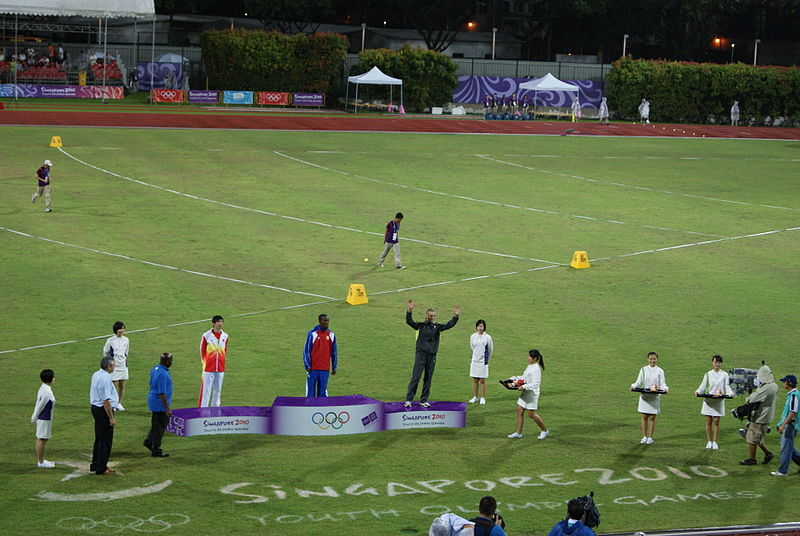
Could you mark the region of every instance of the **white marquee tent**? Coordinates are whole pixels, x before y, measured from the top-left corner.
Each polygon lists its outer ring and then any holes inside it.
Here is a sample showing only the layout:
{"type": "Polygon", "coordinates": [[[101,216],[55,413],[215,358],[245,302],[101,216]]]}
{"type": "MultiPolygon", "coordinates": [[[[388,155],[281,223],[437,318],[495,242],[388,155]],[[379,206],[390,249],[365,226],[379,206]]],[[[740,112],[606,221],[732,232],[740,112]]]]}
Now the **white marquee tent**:
{"type": "MultiPolygon", "coordinates": [[[[103,57],[107,55],[107,19],[123,17],[140,18],[151,18],[153,22],[153,35],[155,35],[155,17],[154,0],[16,0],[0,0],[0,13],[17,15],[54,16],[72,16],[99,17],[101,28],[105,19],[105,31],[103,57]]],[[[154,38],[150,56],[154,55],[154,38]]],[[[15,23],[15,38],[18,32],[15,23]]],[[[14,54],[17,55],[16,42],[14,54]]],[[[103,83],[105,87],[105,76],[103,83]]]]}
{"type": "Polygon", "coordinates": [[[579,93],[579,87],[575,85],[564,82],[558,79],[550,73],[541,78],[528,81],[518,85],[519,89],[534,90],[534,107],[536,102],[536,96],[539,91],[556,92],[567,92],[574,93],[577,97],[579,93]]]}
{"type": "MultiPolygon", "coordinates": [[[[386,75],[375,65],[370,71],[362,74],[348,77],[347,91],[346,92],[345,107],[347,104],[349,93],[349,85],[352,83],[356,85],[355,101],[358,97],[359,84],[384,85],[390,85],[390,102],[392,98],[392,86],[400,85],[400,103],[401,111],[403,108],[403,80],[386,75]]],[[[357,114],[357,107],[354,101],[354,110],[357,114]]]]}

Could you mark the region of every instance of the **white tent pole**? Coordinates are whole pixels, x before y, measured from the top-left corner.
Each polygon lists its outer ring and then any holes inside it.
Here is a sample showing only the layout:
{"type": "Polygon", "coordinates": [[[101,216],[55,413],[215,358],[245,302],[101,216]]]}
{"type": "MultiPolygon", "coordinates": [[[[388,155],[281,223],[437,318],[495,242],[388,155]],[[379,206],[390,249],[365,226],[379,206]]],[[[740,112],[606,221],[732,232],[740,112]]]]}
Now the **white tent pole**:
{"type": "Polygon", "coordinates": [[[393,87],[394,86],[390,85],[390,107],[392,103],[392,98],[393,94],[392,89],[393,91],[393,87]]]}
{"type": "MultiPolygon", "coordinates": [[[[105,18],[105,23],[103,41],[104,46],[103,83],[103,101],[106,102],[106,81],[108,74],[108,70],[109,60],[107,50],[107,25],[108,17],[105,18]]],[[[101,25],[103,19],[101,17],[101,25]]]]}
{"type": "Polygon", "coordinates": [[[349,83],[350,85],[349,79],[346,84],[346,90],[345,109],[345,113],[347,110],[347,104],[349,96],[349,83]]]}
{"type": "Polygon", "coordinates": [[[17,83],[18,81],[17,76],[19,69],[18,39],[18,14],[15,14],[15,33],[14,50],[14,54],[16,59],[15,66],[15,72],[13,73],[14,89],[14,93],[15,105],[17,101],[17,83]]]}
{"type": "Polygon", "coordinates": [[[356,89],[354,105],[354,113],[357,113],[357,106],[358,96],[359,84],[357,80],[356,85],[356,89]]]}
{"type": "Polygon", "coordinates": [[[403,101],[403,86],[402,81],[400,85],[401,93],[401,107],[403,107],[404,106],[403,101]]]}
{"type": "Polygon", "coordinates": [[[154,89],[153,85],[154,73],[155,66],[154,65],[154,57],[155,35],[155,30],[156,16],[154,12],[153,16],[152,25],[151,55],[151,60],[150,69],[151,77],[150,86],[150,90],[154,89]]]}

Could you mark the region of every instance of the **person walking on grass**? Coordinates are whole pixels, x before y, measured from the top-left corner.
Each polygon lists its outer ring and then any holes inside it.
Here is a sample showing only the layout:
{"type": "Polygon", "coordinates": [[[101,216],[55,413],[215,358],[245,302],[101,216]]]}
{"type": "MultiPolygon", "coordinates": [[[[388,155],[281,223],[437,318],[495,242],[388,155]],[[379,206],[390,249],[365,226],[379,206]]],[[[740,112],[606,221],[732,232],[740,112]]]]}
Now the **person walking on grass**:
{"type": "Polygon", "coordinates": [[[800,422],[798,422],[797,415],[800,410],[800,394],[797,389],[797,378],[793,375],[787,375],[779,380],[784,383],[784,388],[788,391],[785,405],[780,420],[778,421],[777,430],[780,435],[780,465],[776,471],[770,473],[774,476],[787,476],[789,469],[790,461],[800,465],[800,451],[794,447],[794,439],[800,426],[800,422]]]}
{"type": "Polygon", "coordinates": [[[428,400],[435,366],[441,332],[449,329],[455,326],[459,319],[460,307],[456,306],[453,310],[453,317],[445,324],[436,323],[436,311],[432,309],[427,309],[424,322],[415,322],[411,316],[415,305],[411,299],[407,301],[406,323],[413,329],[418,331],[415,352],[415,360],[411,378],[407,390],[404,406],[410,408],[414,399],[420,378],[424,372],[423,386],[420,401],[423,408],[430,408],[428,400]]]}
{"type": "Polygon", "coordinates": [[[54,468],[56,464],[45,459],[45,446],[52,433],[52,420],[54,405],[56,401],[52,390],[52,386],[54,379],[54,372],[50,369],[45,369],[41,371],[40,376],[42,383],[37,394],[37,398],[34,410],[31,417],[31,422],[36,424],[36,444],[35,448],[37,456],[37,466],[40,468],[54,468]]]}
{"type": "Polygon", "coordinates": [[[52,164],[50,160],[44,160],[43,165],[36,170],[36,178],[38,181],[38,186],[31,199],[32,203],[35,203],[38,198],[44,196],[45,200],[45,212],[52,212],[51,203],[51,188],[50,171],[52,164]]]}
{"type": "Polygon", "coordinates": [[[401,212],[397,212],[394,219],[390,220],[386,225],[384,240],[384,247],[379,257],[378,262],[379,267],[384,267],[384,261],[390,249],[393,250],[394,256],[395,268],[401,270],[406,268],[401,262],[399,244],[399,232],[400,224],[404,217],[401,212]]]}
{"type": "Polygon", "coordinates": [[[124,322],[118,321],[113,324],[112,329],[114,335],[107,340],[103,349],[103,356],[113,358],[115,362],[114,371],[111,376],[112,381],[117,389],[119,396],[119,402],[116,409],[119,411],[126,411],[122,404],[125,393],[126,383],[129,378],[129,374],[127,364],[127,359],[129,351],[129,339],[124,336],[126,329],[124,322]]]}
{"type": "Polygon", "coordinates": [[[470,336],[470,345],[472,352],[470,366],[470,375],[472,379],[472,397],[468,403],[474,403],[480,401],[481,405],[485,404],[486,388],[486,379],[489,375],[489,360],[493,352],[493,341],[491,336],[485,332],[486,328],[486,322],[481,319],[476,322],[476,332],[470,336]]]}
{"type": "Polygon", "coordinates": [[[506,437],[514,439],[518,439],[523,437],[522,433],[525,413],[527,411],[528,415],[540,428],[539,440],[543,440],[549,435],[550,431],[544,423],[541,417],[537,412],[540,393],[541,378],[544,367],[544,358],[538,349],[530,349],[528,356],[528,364],[522,376],[515,376],[510,379],[518,381],[522,379],[522,383],[517,386],[517,390],[521,391],[517,404],[516,431],[506,437]]]}

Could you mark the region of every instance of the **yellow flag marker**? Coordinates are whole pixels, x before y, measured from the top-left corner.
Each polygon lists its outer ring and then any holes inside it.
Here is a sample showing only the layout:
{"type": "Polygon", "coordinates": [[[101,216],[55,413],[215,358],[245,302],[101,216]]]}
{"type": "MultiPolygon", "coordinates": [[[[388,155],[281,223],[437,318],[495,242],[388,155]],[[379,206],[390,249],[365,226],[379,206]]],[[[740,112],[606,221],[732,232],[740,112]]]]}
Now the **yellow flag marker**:
{"type": "Polygon", "coordinates": [[[590,264],[588,261],[588,254],[584,251],[575,251],[573,255],[572,261],[570,264],[570,266],[576,269],[590,268],[590,264]]]}
{"type": "Polygon", "coordinates": [[[348,294],[346,299],[346,303],[353,305],[365,304],[368,303],[368,299],[365,288],[364,284],[350,284],[349,287],[348,294]]]}
{"type": "Polygon", "coordinates": [[[51,139],[49,147],[55,147],[53,148],[61,147],[64,145],[63,144],[60,136],[53,136],[51,139]]]}

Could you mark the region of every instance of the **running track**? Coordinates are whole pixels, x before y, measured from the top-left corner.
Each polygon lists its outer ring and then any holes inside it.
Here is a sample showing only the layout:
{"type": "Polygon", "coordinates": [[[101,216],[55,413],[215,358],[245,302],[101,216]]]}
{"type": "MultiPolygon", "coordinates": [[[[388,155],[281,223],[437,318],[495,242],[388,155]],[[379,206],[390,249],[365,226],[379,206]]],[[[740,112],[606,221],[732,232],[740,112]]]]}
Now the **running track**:
{"type": "Polygon", "coordinates": [[[357,117],[348,115],[322,117],[310,114],[295,114],[284,116],[253,114],[226,115],[200,110],[196,113],[122,113],[79,111],[0,110],[0,125],[157,128],[335,131],[445,133],[547,135],[580,135],[733,138],[800,140],[800,129],[773,127],[735,127],[716,125],[633,124],[619,123],[608,125],[546,121],[491,121],[468,119],[390,116],[357,117]]]}

